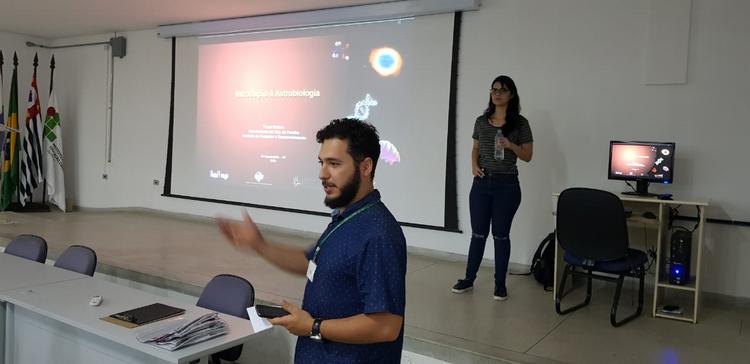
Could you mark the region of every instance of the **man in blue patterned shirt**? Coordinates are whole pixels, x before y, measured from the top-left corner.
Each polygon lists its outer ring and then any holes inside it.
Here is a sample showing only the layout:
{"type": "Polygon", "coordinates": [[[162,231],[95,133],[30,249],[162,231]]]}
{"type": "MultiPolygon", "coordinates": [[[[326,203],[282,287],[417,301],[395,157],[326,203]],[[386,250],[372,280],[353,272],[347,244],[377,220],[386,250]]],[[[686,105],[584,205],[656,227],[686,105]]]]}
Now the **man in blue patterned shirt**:
{"type": "Polygon", "coordinates": [[[400,363],[402,345],[405,302],[406,245],[402,229],[388,209],[380,200],[380,193],[374,189],[373,178],[380,152],[379,138],[376,129],[370,124],[354,119],[342,119],[333,121],[317,133],[317,140],[321,145],[319,156],[320,177],[326,197],[324,203],[333,209],[332,220],[316,244],[307,250],[266,241],[246,212],[243,221],[236,222],[220,219],[218,224],[226,238],[238,249],[255,252],[284,271],[308,276],[301,309],[285,302],[282,307],[290,314],[274,319],[270,323],[282,326],[298,337],[295,355],[295,363],[400,363]]]}

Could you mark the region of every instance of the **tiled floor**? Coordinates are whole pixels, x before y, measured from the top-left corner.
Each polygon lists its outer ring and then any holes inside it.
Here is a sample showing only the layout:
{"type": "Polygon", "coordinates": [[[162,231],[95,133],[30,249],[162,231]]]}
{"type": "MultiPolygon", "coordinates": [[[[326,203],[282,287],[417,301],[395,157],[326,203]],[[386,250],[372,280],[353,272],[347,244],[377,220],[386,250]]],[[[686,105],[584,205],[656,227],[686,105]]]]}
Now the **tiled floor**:
{"type": "MultiPolygon", "coordinates": [[[[649,296],[642,317],[615,329],[609,325],[609,310],[613,293],[611,286],[597,286],[590,306],[564,317],[555,313],[551,295],[528,276],[510,276],[508,280],[510,300],[498,303],[492,299],[492,268],[483,267],[472,291],[461,295],[451,294],[450,287],[463,273],[463,263],[410,254],[407,278],[406,345],[410,350],[451,362],[495,363],[501,362],[542,363],[748,363],[750,356],[750,309],[705,304],[698,325],[650,317],[649,296]]],[[[152,284],[179,285],[182,291],[194,293],[217,273],[239,274],[253,282],[258,299],[266,301],[289,300],[300,303],[305,280],[276,270],[258,257],[239,254],[223,241],[212,220],[163,214],[147,211],[86,211],[69,213],[42,213],[30,214],[0,213],[0,246],[19,233],[34,233],[45,237],[50,244],[50,257],[55,257],[69,244],[85,244],[96,250],[101,268],[111,274],[132,274],[132,270],[146,274],[138,276],[152,284]]],[[[297,234],[273,228],[264,230],[267,238],[301,246],[311,244],[317,236],[297,234]]],[[[622,298],[624,314],[632,308],[633,300],[629,293],[622,298]]],[[[571,302],[582,293],[580,289],[571,294],[571,302]]],[[[628,282],[625,289],[636,287],[628,282]]]]}

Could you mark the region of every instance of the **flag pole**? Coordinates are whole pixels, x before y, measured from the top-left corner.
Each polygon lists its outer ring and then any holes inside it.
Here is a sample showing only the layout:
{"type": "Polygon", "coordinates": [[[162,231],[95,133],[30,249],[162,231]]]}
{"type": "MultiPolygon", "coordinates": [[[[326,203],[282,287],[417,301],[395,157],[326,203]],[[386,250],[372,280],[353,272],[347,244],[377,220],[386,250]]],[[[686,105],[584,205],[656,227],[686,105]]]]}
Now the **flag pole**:
{"type": "MultiPolygon", "coordinates": [[[[36,79],[38,64],[38,53],[35,52],[35,55],[33,61],[33,78],[36,79]]],[[[38,157],[39,161],[38,160],[40,171],[44,171],[42,164],[42,158],[41,153],[38,157]]],[[[33,204],[33,191],[30,190],[29,195],[29,204],[33,204]]],[[[37,102],[39,102],[39,96],[38,92],[36,96],[37,102]]],[[[36,138],[41,142],[41,139],[37,136],[36,138]]],[[[37,111],[41,113],[41,110],[37,111]]],[[[44,204],[44,201],[42,201],[42,204],[44,204]]],[[[42,176],[43,178],[43,174],[42,172],[42,176]]],[[[42,177],[42,181],[43,183],[43,179],[42,177]]]]}
{"type": "MultiPolygon", "coordinates": [[[[50,63],[50,78],[49,95],[52,95],[55,64],[54,54],[53,54],[50,63]]],[[[47,193],[47,181],[46,170],[42,169],[43,196],[42,203],[46,205],[47,193]]],[[[46,121],[46,112],[44,113],[40,110],[40,113],[43,118],[43,122],[41,134],[42,145],[45,139],[46,121]]],[[[40,166],[43,159],[47,152],[43,145],[42,146],[43,150],[40,156],[40,166]]],[[[40,103],[40,109],[41,107],[41,101],[40,103]]]]}
{"type": "MultiPolygon", "coordinates": [[[[49,207],[46,202],[46,181],[44,163],[43,141],[44,131],[44,123],[41,124],[41,130],[37,130],[36,138],[38,143],[39,150],[38,151],[38,157],[39,169],[41,172],[40,181],[43,185],[43,194],[41,204],[33,204],[33,194],[29,194],[30,199],[27,210],[30,212],[49,212],[49,207]]],[[[34,68],[33,73],[33,79],[37,81],[37,71],[39,63],[38,57],[38,53],[35,52],[33,63],[34,68]]],[[[37,89],[36,96],[36,101],[39,105],[38,118],[42,118],[41,100],[37,89]]]]}
{"type": "Polygon", "coordinates": [[[63,166],[63,149],[62,140],[63,140],[61,119],[57,107],[57,102],[56,93],[54,90],[54,76],[56,65],[55,57],[53,53],[50,62],[50,73],[49,100],[44,121],[45,127],[45,133],[43,138],[45,143],[45,160],[46,164],[45,177],[46,196],[47,200],[50,205],[54,204],[64,213],[67,209],[65,198],[64,173],[63,166]]]}
{"type": "Polygon", "coordinates": [[[50,66],[51,71],[50,76],[50,88],[49,86],[50,93],[51,95],[53,88],[54,73],[55,67],[55,61],[54,54],[53,54],[51,59],[50,66]]]}
{"type": "MultiPolygon", "coordinates": [[[[3,127],[0,131],[0,136],[2,136],[0,143],[0,165],[4,164],[5,142],[5,134],[2,129],[7,129],[7,122],[3,122],[2,127],[3,127]]],[[[4,95],[2,91],[4,78],[3,77],[4,59],[2,51],[0,49],[0,96],[4,95]]],[[[0,166],[0,187],[3,178],[1,173],[2,168],[0,166]]],[[[0,99],[0,109],[4,108],[3,100],[0,99]]],[[[4,111],[1,117],[5,118],[4,111]]],[[[13,131],[7,130],[8,134],[13,131]]]]}
{"type": "MultiPolygon", "coordinates": [[[[29,190],[29,203],[21,206],[21,196],[20,179],[17,191],[18,199],[18,203],[10,206],[8,210],[18,212],[48,212],[50,207],[45,204],[47,203],[33,204],[33,193],[29,190]]],[[[37,69],[38,65],[38,55],[35,53],[33,65],[34,66],[33,79],[36,80],[37,69]]],[[[40,170],[44,171],[41,159],[41,146],[39,146],[39,162],[40,170]]],[[[17,55],[14,51],[14,63],[15,71],[17,71],[18,61],[17,55]]],[[[40,102],[38,92],[37,94],[37,102],[40,102]]],[[[39,142],[41,142],[40,138],[39,142]]]]}
{"type": "MultiPolygon", "coordinates": [[[[18,75],[17,74],[18,60],[17,54],[18,53],[14,52],[13,60],[14,70],[14,74],[18,75]]],[[[19,186],[17,186],[17,192],[18,206],[20,206],[21,197],[20,190],[20,178],[19,181],[19,186]]],[[[20,142],[21,133],[19,133],[17,137],[18,142],[20,142]]],[[[21,129],[20,124],[19,122],[19,130],[21,129]]],[[[13,91],[11,89],[11,95],[13,91]]],[[[15,209],[11,209],[12,212],[15,209]]]]}

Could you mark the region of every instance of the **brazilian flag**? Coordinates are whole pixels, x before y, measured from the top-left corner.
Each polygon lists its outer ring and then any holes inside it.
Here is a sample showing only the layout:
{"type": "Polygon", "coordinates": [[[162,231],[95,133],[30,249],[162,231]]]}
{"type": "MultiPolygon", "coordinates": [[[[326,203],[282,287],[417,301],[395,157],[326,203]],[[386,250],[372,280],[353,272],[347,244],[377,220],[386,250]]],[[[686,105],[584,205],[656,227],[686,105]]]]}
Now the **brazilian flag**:
{"type": "MultiPolygon", "coordinates": [[[[14,132],[8,132],[3,143],[4,153],[4,159],[2,162],[2,185],[0,191],[0,210],[5,210],[11,203],[18,187],[19,179],[18,156],[19,152],[18,133],[14,132]]],[[[14,68],[11,84],[11,89],[8,113],[8,117],[6,126],[12,129],[18,130],[18,95],[17,68],[14,68]]]]}

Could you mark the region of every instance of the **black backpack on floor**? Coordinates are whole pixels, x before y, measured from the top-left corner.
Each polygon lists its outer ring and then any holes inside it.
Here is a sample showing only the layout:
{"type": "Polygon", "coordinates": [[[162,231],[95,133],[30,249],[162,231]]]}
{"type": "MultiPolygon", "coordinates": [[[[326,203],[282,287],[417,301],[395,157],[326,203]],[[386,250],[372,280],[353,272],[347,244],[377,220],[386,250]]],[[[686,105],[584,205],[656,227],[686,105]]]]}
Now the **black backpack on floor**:
{"type": "Polygon", "coordinates": [[[555,236],[555,231],[549,234],[542,240],[533,256],[531,265],[530,272],[538,282],[543,284],[546,292],[552,290],[554,278],[554,273],[555,245],[556,241],[555,236]]]}

